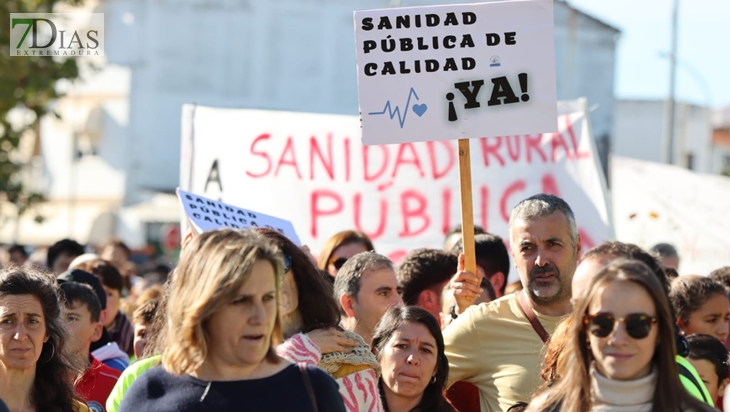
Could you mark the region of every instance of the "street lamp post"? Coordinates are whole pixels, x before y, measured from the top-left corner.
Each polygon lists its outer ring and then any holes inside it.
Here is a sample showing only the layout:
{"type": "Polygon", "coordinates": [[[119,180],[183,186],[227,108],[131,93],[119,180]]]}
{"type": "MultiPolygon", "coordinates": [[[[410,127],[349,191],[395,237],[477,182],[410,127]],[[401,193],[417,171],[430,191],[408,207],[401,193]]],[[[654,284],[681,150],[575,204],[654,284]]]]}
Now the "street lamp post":
{"type": "Polygon", "coordinates": [[[671,36],[671,49],[669,58],[670,62],[670,74],[669,97],[667,142],[666,143],[667,148],[665,156],[665,159],[668,164],[674,164],[674,154],[675,126],[675,113],[676,99],[675,95],[676,81],[677,46],[677,36],[678,16],[679,0],[673,0],[673,7],[672,23],[671,36]]]}
{"type": "MultiPolygon", "coordinates": [[[[704,103],[708,125],[707,126],[711,134],[712,128],[712,108],[714,104],[714,101],[711,89],[706,79],[699,70],[687,61],[679,58],[675,56],[673,60],[675,67],[685,70],[694,80],[696,84],[701,90],[704,95],[704,103]]],[[[665,58],[671,61],[672,59],[672,55],[668,53],[662,52],[658,54],[660,58],[665,58]]],[[[709,142],[709,149],[708,153],[712,154],[712,140],[710,137],[709,142]]],[[[676,118],[671,120],[670,119],[672,126],[676,125],[676,118]]],[[[667,133],[667,136],[671,136],[674,137],[674,127],[671,127],[672,133],[671,135],[667,133]]],[[[672,142],[672,149],[673,151],[674,142],[672,142]]]]}

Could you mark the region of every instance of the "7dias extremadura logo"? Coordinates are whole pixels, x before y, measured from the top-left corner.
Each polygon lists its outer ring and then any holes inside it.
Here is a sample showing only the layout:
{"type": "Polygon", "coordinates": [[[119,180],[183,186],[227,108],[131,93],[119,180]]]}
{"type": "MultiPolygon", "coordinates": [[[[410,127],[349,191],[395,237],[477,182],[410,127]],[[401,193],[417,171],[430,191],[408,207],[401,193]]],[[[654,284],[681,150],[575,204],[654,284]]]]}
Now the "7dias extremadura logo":
{"type": "Polygon", "coordinates": [[[20,57],[41,56],[104,56],[104,13],[81,13],[77,14],[67,13],[10,13],[10,56],[20,57]]]}

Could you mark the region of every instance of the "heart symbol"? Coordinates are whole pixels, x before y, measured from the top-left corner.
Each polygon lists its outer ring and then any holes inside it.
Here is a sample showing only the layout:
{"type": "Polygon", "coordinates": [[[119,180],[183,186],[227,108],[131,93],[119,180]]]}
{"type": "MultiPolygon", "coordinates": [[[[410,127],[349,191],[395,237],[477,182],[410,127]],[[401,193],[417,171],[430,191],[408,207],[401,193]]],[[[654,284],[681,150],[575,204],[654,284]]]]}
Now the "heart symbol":
{"type": "Polygon", "coordinates": [[[426,104],[417,104],[412,107],[414,113],[420,117],[426,112],[428,108],[426,104]]]}

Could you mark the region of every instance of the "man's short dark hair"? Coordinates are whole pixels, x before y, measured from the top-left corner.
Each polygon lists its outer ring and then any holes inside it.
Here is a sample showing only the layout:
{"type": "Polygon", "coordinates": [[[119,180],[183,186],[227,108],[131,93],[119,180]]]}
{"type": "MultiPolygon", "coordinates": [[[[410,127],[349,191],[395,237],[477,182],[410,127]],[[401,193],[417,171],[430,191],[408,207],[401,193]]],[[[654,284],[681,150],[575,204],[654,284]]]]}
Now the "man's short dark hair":
{"type": "Polygon", "coordinates": [[[102,250],[107,248],[108,247],[121,248],[126,255],[128,260],[131,257],[132,253],[130,248],[120,239],[116,238],[112,238],[107,241],[102,248],[102,250]]]}
{"type": "Polygon", "coordinates": [[[458,262],[457,256],[451,253],[442,250],[422,248],[424,249],[415,249],[409,252],[396,270],[396,275],[403,291],[402,299],[406,305],[415,305],[421,292],[430,289],[447,281],[456,273],[458,262]]]}
{"type": "Polygon", "coordinates": [[[59,285],[59,289],[60,289],[64,298],[64,303],[67,309],[70,309],[74,303],[80,303],[85,305],[90,313],[92,322],[100,322],[101,306],[98,298],[95,292],[89,285],[75,282],[64,282],[59,285]]]}
{"type": "Polygon", "coordinates": [[[95,275],[80,269],[71,269],[59,275],[57,278],[58,283],[61,284],[65,282],[72,282],[84,284],[90,286],[95,293],[100,304],[102,310],[106,310],[106,292],[101,281],[98,276],[95,275]]]}
{"type": "MultiPolygon", "coordinates": [[[[451,239],[453,235],[462,235],[463,231],[462,225],[460,224],[452,227],[445,237],[443,247],[447,252],[453,252],[454,246],[455,245],[451,245],[452,241],[451,239]]],[[[474,224],[474,234],[480,234],[485,233],[484,229],[480,226],[474,224]]]]}
{"type": "Polygon", "coordinates": [[[612,241],[602,243],[586,252],[583,256],[584,260],[589,258],[599,260],[610,258],[623,258],[640,261],[647,265],[657,277],[662,284],[668,297],[670,290],[670,284],[663,266],[655,257],[639,247],[633,244],[616,241],[612,241]]]}
{"type": "Polygon", "coordinates": [[[345,312],[340,303],[340,298],[343,294],[347,294],[357,301],[357,296],[359,292],[361,284],[361,278],[364,273],[368,271],[387,269],[393,269],[393,263],[389,258],[371,251],[360,253],[348,259],[338,272],[334,284],[334,296],[342,315],[345,312]]]}
{"type": "Polygon", "coordinates": [[[47,268],[52,269],[55,262],[62,254],[66,254],[70,256],[79,256],[85,253],[84,245],[83,246],[74,240],[70,239],[62,239],[50,247],[47,252],[47,268]]]}
{"type": "Polygon", "coordinates": [[[719,341],[716,337],[702,334],[695,334],[687,337],[690,352],[687,358],[695,360],[706,360],[713,364],[716,373],[718,377],[718,382],[721,382],[728,377],[730,370],[730,365],[728,357],[728,351],[723,342],[719,341]]]}
{"type": "Polygon", "coordinates": [[[12,244],[8,249],[8,253],[10,254],[15,253],[19,253],[26,258],[28,257],[28,253],[23,245],[16,244],[12,244]]]}
{"type": "Polygon", "coordinates": [[[142,278],[154,284],[164,284],[167,280],[172,269],[168,266],[163,264],[158,264],[152,268],[142,275],[142,278]]]}
{"type": "MultiPolygon", "coordinates": [[[[449,238],[451,235],[458,234],[462,233],[463,229],[461,224],[456,225],[450,229],[445,238],[445,240],[449,238]]],[[[478,225],[474,225],[474,234],[481,234],[486,233],[484,229],[480,226],[478,225]]]]}
{"type": "MultiPolygon", "coordinates": [[[[490,301],[497,299],[496,293],[488,277],[484,276],[481,281],[480,286],[480,287],[486,291],[490,301]]],[[[502,295],[504,295],[504,291],[507,285],[507,280],[505,277],[505,281],[504,284],[502,288],[502,295]]]]}
{"type": "MultiPolygon", "coordinates": [[[[510,269],[510,261],[509,254],[502,238],[496,235],[488,233],[475,235],[475,246],[476,264],[484,270],[486,278],[491,278],[494,274],[499,272],[503,273],[505,279],[500,292],[504,296],[510,269]]],[[[463,239],[458,241],[453,250],[457,253],[463,253],[463,239]]]]}
{"type": "Polygon", "coordinates": [[[649,252],[656,256],[661,257],[679,257],[676,248],[672,245],[668,243],[658,243],[651,248],[649,252]]]}
{"type": "Polygon", "coordinates": [[[124,280],[122,276],[115,266],[111,262],[101,259],[96,259],[91,261],[85,262],[77,266],[78,269],[94,274],[99,278],[103,285],[109,288],[117,290],[121,294],[124,287],[124,280]]]}

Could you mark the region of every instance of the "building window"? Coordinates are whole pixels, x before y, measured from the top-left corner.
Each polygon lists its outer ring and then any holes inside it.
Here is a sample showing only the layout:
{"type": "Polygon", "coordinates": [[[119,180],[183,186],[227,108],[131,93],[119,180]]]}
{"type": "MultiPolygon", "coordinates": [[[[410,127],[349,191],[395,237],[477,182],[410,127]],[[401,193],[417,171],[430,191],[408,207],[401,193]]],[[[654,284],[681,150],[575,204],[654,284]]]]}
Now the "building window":
{"type": "Polygon", "coordinates": [[[687,153],[686,156],[686,165],[687,169],[692,170],[696,169],[695,168],[695,157],[693,153],[687,153]]]}

